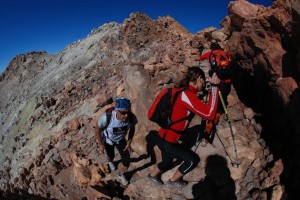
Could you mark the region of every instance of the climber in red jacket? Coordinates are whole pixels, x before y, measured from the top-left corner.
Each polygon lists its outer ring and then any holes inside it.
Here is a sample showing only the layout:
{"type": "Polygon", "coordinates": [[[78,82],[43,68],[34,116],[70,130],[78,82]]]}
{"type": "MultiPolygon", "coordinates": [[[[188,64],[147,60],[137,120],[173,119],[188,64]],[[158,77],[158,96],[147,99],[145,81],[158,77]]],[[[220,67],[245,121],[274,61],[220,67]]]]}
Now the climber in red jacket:
{"type": "Polygon", "coordinates": [[[186,182],[182,180],[182,177],[196,167],[200,161],[199,156],[194,152],[178,142],[185,133],[195,113],[205,119],[212,120],[214,118],[218,104],[218,85],[220,81],[215,73],[209,80],[212,85],[211,89],[209,102],[205,104],[201,101],[197,95],[198,92],[202,90],[202,87],[205,81],[205,73],[198,67],[192,67],[188,69],[185,78],[180,82],[180,87],[185,88],[179,95],[175,102],[171,118],[171,121],[175,121],[186,117],[193,113],[192,117],[189,117],[177,123],[173,124],[170,128],[166,129],[161,128],[159,131],[159,135],[157,144],[161,151],[162,155],[162,162],[158,163],[154,170],[148,176],[149,179],[159,184],[163,184],[163,183],[160,177],[161,173],[167,170],[171,167],[174,158],[183,161],[183,162],[171,178],[166,182],[166,186],[175,187],[185,186],[186,182]]]}
{"type": "Polygon", "coordinates": [[[225,103],[227,106],[227,97],[231,90],[231,79],[232,75],[231,68],[232,59],[230,54],[223,50],[217,42],[213,42],[211,45],[211,51],[205,52],[203,55],[202,52],[204,49],[203,45],[199,47],[199,51],[200,55],[199,54],[199,59],[195,59],[195,60],[199,60],[201,61],[207,59],[209,60],[210,66],[209,75],[210,77],[213,73],[217,73],[218,77],[220,80],[220,90],[224,98],[225,103]]]}
{"type": "MultiPolygon", "coordinates": [[[[199,54],[200,52],[199,58],[195,59],[196,60],[203,60],[208,59],[210,64],[209,76],[211,76],[215,72],[218,76],[220,80],[220,89],[224,102],[227,107],[228,103],[227,98],[231,90],[231,83],[232,71],[231,67],[232,59],[230,54],[223,50],[217,42],[212,42],[210,49],[212,50],[205,52],[203,55],[202,53],[205,47],[201,46],[199,48],[199,54]]],[[[205,141],[203,141],[203,146],[205,146],[211,135],[215,130],[215,128],[218,123],[221,114],[224,113],[224,107],[223,109],[221,102],[218,107],[217,112],[215,118],[211,121],[207,120],[203,123],[207,124],[205,126],[206,136],[204,137],[205,141]]]]}

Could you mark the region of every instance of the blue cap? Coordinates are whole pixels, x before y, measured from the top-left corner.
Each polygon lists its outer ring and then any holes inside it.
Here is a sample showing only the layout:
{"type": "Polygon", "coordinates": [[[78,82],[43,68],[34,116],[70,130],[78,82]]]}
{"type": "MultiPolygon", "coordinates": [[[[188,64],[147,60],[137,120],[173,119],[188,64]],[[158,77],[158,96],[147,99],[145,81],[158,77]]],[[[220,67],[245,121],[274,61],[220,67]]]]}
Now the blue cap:
{"type": "Polygon", "coordinates": [[[130,100],[126,98],[116,98],[116,105],[115,110],[126,110],[130,109],[131,105],[130,100]]]}

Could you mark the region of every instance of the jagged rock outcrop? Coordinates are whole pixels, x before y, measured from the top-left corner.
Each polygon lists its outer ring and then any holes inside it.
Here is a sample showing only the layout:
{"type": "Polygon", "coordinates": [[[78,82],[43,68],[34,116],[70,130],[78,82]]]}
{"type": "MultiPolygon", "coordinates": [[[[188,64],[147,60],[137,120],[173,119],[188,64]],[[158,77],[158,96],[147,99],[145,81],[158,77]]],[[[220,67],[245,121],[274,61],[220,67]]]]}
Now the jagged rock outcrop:
{"type": "MultiPolygon", "coordinates": [[[[290,112],[297,107],[291,93],[296,86],[298,72],[292,71],[285,81],[277,81],[283,78],[281,59],[287,48],[281,43],[282,36],[278,33],[284,33],[286,38],[298,44],[299,5],[295,2],[285,4],[281,1],[275,1],[273,7],[267,8],[253,5],[246,1],[238,1],[229,4],[229,15],[222,22],[223,29],[208,28],[193,35],[171,17],[163,17],[153,20],[143,13],[134,13],[121,24],[109,23],[93,30],[87,37],[68,46],[60,54],[50,55],[44,52],[35,52],[17,56],[9,65],[6,71],[1,75],[0,84],[1,99],[0,155],[0,196],[16,198],[19,194],[28,198],[32,196],[50,199],[88,199],[116,197],[123,199],[157,199],[222,198],[227,199],[234,195],[239,199],[281,199],[286,191],[280,177],[288,163],[285,157],[274,156],[273,151],[265,141],[263,135],[266,123],[257,121],[261,115],[269,117],[271,113],[264,110],[259,106],[265,106],[263,99],[256,95],[249,99],[244,90],[252,91],[247,87],[251,82],[256,90],[259,82],[265,90],[276,93],[282,105],[289,105],[290,112]],[[179,82],[188,67],[200,64],[194,60],[197,55],[197,46],[202,43],[207,49],[213,39],[232,52],[237,62],[235,66],[234,87],[228,98],[230,118],[241,164],[238,168],[231,165],[231,161],[236,161],[234,145],[225,116],[221,117],[214,142],[204,147],[200,145],[196,151],[202,160],[199,166],[184,177],[192,183],[182,189],[172,189],[155,185],[145,179],[152,168],[151,158],[146,156],[146,145],[159,127],[147,120],[147,111],[154,97],[162,88],[173,86],[179,82]],[[133,143],[132,161],[128,175],[131,184],[125,189],[115,179],[117,174],[108,170],[105,156],[99,154],[93,128],[98,117],[103,112],[102,108],[108,97],[125,96],[132,100],[132,109],[138,120],[137,128],[133,143]],[[281,9],[292,11],[280,16],[281,9]],[[275,53],[266,47],[274,45],[275,53]],[[287,30],[288,24],[296,26],[287,30]]],[[[190,132],[197,132],[200,118],[195,118],[190,132]]],[[[267,96],[270,105],[282,112],[276,101],[267,96]]],[[[175,169],[162,175],[163,181],[167,180],[175,169]]],[[[208,62],[202,62],[200,66],[207,72],[208,62]]],[[[158,148],[154,147],[157,159],[161,160],[158,148]]],[[[300,58],[295,54],[294,59],[300,58]]],[[[290,70],[293,65],[288,65],[290,70]]]]}
{"type": "Polygon", "coordinates": [[[300,74],[299,67],[299,44],[300,2],[292,0],[288,1],[274,1],[273,6],[269,8],[265,8],[253,5],[246,1],[242,1],[234,2],[229,5],[229,12],[231,32],[231,36],[227,44],[227,48],[235,55],[235,87],[239,95],[247,105],[251,106],[257,113],[261,114],[260,121],[263,127],[263,135],[275,156],[283,159],[284,169],[282,179],[286,186],[293,194],[297,194],[297,185],[299,185],[299,167],[298,156],[300,152],[299,135],[299,102],[300,98],[299,87],[300,74]]]}

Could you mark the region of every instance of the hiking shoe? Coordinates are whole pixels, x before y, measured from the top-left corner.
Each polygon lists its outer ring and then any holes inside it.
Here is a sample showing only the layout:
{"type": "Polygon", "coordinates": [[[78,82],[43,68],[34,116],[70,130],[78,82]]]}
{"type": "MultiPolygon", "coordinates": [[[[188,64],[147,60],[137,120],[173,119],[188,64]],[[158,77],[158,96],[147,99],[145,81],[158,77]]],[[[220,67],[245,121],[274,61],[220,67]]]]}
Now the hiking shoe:
{"type": "Polygon", "coordinates": [[[169,179],[165,184],[167,187],[182,187],[186,185],[187,185],[188,182],[181,179],[180,179],[176,181],[174,181],[174,182],[169,179]]]}
{"type": "Polygon", "coordinates": [[[128,181],[124,175],[118,175],[118,178],[121,184],[121,185],[126,186],[127,186],[129,182],[128,181]]]}
{"type": "Polygon", "coordinates": [[[114,171],[116,168],[114,164],[112,163],[114,162],[108,162],[109,167],[111,171],[114,171]]]}
{"type": "Polygon", "coordinates": [[[208,142],[207,139],[203,138],[200,142],[200,144],[202,147],[206,147],[208,142]]]}
{"type": "Polygon", "coordinates": [[[149,174],[148,173],[147,180],[153,181],[152,182],[159,185],[163,185],[163,182],[160,177],[157,176],[153,177],[149,174]]]}

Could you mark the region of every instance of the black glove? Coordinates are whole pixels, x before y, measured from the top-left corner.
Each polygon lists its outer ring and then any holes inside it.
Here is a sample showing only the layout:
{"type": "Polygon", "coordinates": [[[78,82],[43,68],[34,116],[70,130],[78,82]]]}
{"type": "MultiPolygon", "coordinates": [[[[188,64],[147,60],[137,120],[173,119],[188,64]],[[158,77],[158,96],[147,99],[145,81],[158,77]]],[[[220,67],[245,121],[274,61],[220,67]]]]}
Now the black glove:
{"type": "Polygon", "coordinates": [[[201,55],[204,49],[203,45],[202,45],[198,47],[199,52],[201,55]]]}
{"type": "Polygon", "coordinates": [[[211,88],[211,83],[208,81],[207,80],[204,84],[204,89],[209,92],[209,91],[211,88]]]}

